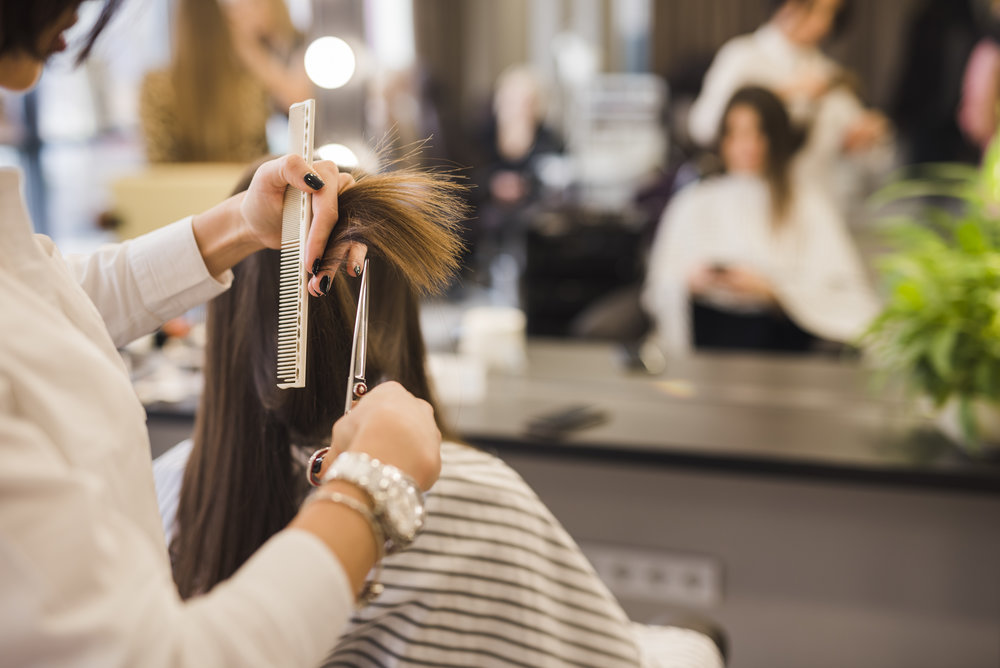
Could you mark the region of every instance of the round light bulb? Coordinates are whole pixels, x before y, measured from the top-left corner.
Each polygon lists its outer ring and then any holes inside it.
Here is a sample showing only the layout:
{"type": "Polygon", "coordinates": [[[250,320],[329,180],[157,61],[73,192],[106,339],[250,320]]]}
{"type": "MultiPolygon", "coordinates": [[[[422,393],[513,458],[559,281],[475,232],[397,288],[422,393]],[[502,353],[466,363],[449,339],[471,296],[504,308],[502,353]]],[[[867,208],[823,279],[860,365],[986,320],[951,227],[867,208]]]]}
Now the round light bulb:
{"type": "Polygon", "coordinates": [[[342,39],[330,36],[326,36],[318,39],[311,43],[305,52],[304,61],[306,72],[310,79],[318,86],[325,89],[334,89],[344,86],[353,76],[356,66],[355,54],[349,45],[342,39]]]}
{"type": "Polygon", "coordinates": [[[356,154],[349,148],[343,144],[331,143],[322,146],[316,149],[316,153],[319,158],[323,160],[329,160],[335,163],[338,167],[347,168],[357,167],[359,164],[359,160],[356,154]]]}

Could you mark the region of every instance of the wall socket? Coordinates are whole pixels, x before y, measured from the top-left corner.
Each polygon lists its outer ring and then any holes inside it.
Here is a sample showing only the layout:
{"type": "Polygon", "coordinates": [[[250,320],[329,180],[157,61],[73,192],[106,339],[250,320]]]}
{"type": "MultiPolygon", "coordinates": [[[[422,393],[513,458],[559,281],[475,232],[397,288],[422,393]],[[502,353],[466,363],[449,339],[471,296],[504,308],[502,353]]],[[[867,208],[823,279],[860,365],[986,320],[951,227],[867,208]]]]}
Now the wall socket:
{"type": "Polygon", "coordinates": [[[637,599],[692,607],[707,608],[718,604],[722,601],[723,571],[721,561],[714,557],[601,543],[588,543],[580,545],[601,578],[616,597],[623,599],[637,599]]]}

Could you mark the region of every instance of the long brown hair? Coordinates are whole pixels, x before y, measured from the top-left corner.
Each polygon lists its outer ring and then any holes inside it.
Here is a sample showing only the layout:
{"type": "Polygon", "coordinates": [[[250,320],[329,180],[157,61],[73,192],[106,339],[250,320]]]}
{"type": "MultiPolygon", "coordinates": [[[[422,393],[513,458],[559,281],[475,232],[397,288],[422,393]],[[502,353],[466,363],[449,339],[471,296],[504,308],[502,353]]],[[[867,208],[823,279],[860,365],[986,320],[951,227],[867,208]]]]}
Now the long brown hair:
{"type": "Polygon", "coordinates": [[[792,201],[792,161],[804,141],[805,134],[794,125],[781,99],[768,89],[757,86],[747,86],[736,91],[729,101],[721,120],[718,135],[720,148],[728,132],[728,118],[732,109],[743,105],[752,109],[758,116],[761,132],[767,140],[767,155],[764,175],[769,185],[771,193],[773,222],[776,229],[785,219],[792,201]]]}
{"type": "MultiPolygon", "coordinates": [[[[195,426],[194,447],[184,475],[171,551],[178,590],[186,597],[206,591],[229,576],[270,536],[284,527],[294,517],[305,482],[293,464],[292,446],[321,447],[328,442],[333,422],[340,417],[345,398],[353,324],[359,281],[339,272],[327,297],[310,299],[306,389],[277,390],[275,368],[277,324],[278,251],[258,252],[235,267],[232,288],[211,303],[208,310],[205,385],[195,426]]],[[[340,218],[330,242],[359,241],[368,245],[370,280],[368,378],[373,384],[383,378],[397,380],[413,394],[435,404],[424,366],[425,350],[419,325],[417,293],[440,289],[455,271],[461,244],[456,230],[465,213],[461,198],[463,186],[450,177],[413,169],[360,177],[354,187],[340,196],[340,218]]],[[[447,427],[436,409],[439,428],[447,436],[447,427]]]]}
{"type": "MultiPolygon", "coordinates": [[[[265,126],[271,107],[267,92],[242,63],[236,51],[228,21],[219,0],[178,0],[175,13],[173,54],[169,69],[169,79],[174,98],[171,113],[175,120],[176,159],[180,161],[246,161],[266,150],[265,126]],[[247,142],[248,133],[255,136],[255,141],[247,142]]],[[[298,39],[283,0],[271,0],[274,32],[281,39],[291,43],[298,39]]]]}

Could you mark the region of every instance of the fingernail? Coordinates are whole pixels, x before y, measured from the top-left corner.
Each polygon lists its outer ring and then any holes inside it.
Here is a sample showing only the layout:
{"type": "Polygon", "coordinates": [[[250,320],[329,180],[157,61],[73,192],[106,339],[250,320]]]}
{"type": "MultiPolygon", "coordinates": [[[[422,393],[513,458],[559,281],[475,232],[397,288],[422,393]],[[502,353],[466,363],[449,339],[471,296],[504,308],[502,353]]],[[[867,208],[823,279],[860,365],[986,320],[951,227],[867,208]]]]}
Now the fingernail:
{"type": "Polygon", "coordinates": [[[331,285],[331,277],[328,275],[324,275],[320,281],[319,286],[320,291],[325,295],[328,293],[331,285]]]}
{"type": "Polygon", "coordinates": [[[325,183],[315,174],[310,172],[305,175],[304,178],[305,183],[312,189],[317,191],[324,187],[325,183]]]}
{"type": "Polygon", "coordinates": [[[321,268],[321,259],[316,259],[313,264],[312,267],[312,274],[318,274],[321,268]]]}
{"type": "Polygon", "coordinates": [[[361,266],[356,264],[354,267],[354,272],[355,276],[360,277],[362,272],[362,270],[361,266]]]}

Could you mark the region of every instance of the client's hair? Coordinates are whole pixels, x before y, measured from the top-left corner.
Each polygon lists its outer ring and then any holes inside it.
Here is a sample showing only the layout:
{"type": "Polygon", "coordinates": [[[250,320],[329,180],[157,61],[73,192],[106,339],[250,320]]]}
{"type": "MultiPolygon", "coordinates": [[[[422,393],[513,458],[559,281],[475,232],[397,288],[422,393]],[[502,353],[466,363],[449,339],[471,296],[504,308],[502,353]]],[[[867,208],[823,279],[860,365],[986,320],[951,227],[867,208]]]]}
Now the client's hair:
{"type": "Polygon", "coordinates": [[[771,191],[774,222],[778,226],[784,219],[792,199],[792,180],[791,175],[792,161],[805,140],[805,133],[794,125],[782,101],[776,94],[765,88],[757,86],[747,86],[737,90],[729,101],[722,116],[718,134],[720,147],[728,132],[728,120],[730,113],[735,107],[744,106],[753,109],[759,119],[760,131],[767,140],[767,154],[764,174],[771,191]]]}
{"type": "MultiPolygon", "coordinates": [[[[205,383],[195,427],[193,450],[184,475],[171,551],[178,590],[185,597],[205,592],[229,576],[268,538],[288,524],[296,512],[305,481],[293,465],[292,445],[320,448],[329,442],[332,425],[340,417],[345,400],[354,317],[360,280],[339,272],[327,297],[310,299],[306,388],[281,390],[276,387],[278,251],[267,250],[254,254],[235,267],[232,289],[215,299],[208,308],[205,383]]],[[[370,273],[369,332],[366,373],[371,385],[384,378],[398,381],[413,394],[434,404],[425,368],[425,349],[419,325],[417,293],[441,289],[456,270],[461,243],[456,231],[466,212],[461,198],[464,187],[448,176],[412,169],[358,177],[356,185],[339,196],[339,219],[328,247],[347,240],[367,243],[370,273]]],[[[447,428],[436,409],[439,428],[447,435],[447,428]]]]}

